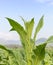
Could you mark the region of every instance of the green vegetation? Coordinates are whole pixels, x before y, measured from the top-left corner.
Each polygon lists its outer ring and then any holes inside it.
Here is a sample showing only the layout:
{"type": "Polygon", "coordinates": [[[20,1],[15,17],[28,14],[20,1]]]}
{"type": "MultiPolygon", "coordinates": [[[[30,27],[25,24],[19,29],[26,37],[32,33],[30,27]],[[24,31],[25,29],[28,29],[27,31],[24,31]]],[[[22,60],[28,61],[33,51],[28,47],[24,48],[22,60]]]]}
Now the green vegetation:
{"type": "Polygon", "coordinates": [[[45,49],[47,44],[49,43],[53,43],[53,36],[51,36],[43,43],[37,46],[36,47],[36,43],[35,43],[38,32],[39,32],[43,25],[43,20],[44,16],[42,16],[41,19],[40,19],[38,24],[35,30],[34,37],[32,37],[32,33],[34,25],[34,18],[33,18],[29,21],[25,21],[21,16],[22,21],[23,20],[25,27],[24,29],[23,26],[22,27],[19,23],[12,19],[8,18],[6,18],[12,27],[10,31],[15,31],[20,35],[20,39],[23,47],[20,49],[14,49],[12,50],[5,47],[1,45],[0,46],[1,51],[0,58],[0,65],[53,65],[53,52],[51,52],[51,53],[46,51],[46,49],[45,49]]]}

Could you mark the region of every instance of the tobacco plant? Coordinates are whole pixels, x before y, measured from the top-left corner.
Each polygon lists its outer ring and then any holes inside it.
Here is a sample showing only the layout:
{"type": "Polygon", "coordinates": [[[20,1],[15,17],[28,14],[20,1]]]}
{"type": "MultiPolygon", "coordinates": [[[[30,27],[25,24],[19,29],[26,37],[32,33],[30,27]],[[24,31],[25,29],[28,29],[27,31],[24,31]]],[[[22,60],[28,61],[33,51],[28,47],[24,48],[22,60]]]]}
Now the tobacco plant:
{"type": "MultiPolygon", "coordinates": [[[[6,50],[12,54],[13,56],[14,57],[15,57],[17,64],[18,65],[45,65],[43,64],[42,63],[43,59],[44,61],[45,55],[45,49],[47,44],[49,43],[53,43],[53,36],[51,36],[43,43],[39,45],[36,45],[35,41],[36,43],[36,39],[37,35],[43,26],[43,21],[44,17],[43,15],[40,19],[38,24],[36,28],[34,33],[34,37],[32,37],[32,34],[34,25],[35,21],[34,23],[34,18],[33,18],[29,21],[25,21],[21,16],[21,18],[24,23],[24,27],[25,25],[24,29],[23,26],[18,23],[18,22],[10,18],[6,18],[10,24],[12,28],[11,27],[10,31],[15,31],[19,34],[22,45],[23,49],[22,47],[23,51],[21,52],[16,51],[18,52],[18,58],[17,60],[13,52],[11,50],[11,52],[8,50],[4,48],[6,50]]],[[[15,65],[16,65],[16,64],[15,63],[15,65]]],[[[46,63],[46,65],[47,65],[47,64],[46,63]]]]}

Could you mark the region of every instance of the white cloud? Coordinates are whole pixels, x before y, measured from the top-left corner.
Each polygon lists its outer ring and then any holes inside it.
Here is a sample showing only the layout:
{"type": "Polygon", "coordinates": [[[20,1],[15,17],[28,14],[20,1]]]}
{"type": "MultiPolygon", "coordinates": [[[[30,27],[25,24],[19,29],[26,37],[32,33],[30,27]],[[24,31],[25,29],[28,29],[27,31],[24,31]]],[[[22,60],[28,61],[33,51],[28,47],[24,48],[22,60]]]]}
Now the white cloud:
{"type": "Polygon", "coordinates": [[[47,4],[48,6],[52,5],[51,6],[53,5],[53,0],[35,0],[35,2],[42,4],[47,4]]]}
{"type": "Polygon", "coordinates": [[[53,2],[50,2],[49,5],[53,5],[53,2]]]}
{"type": "Polygon", "coordinates": [[[16,34],[9,32],[0,32],[0,38],[7,40],[19,40],[19,36],[16,34]]]}
{"type": "Polygon", "coordinates": [[[34,0],[40,3],[42,3],[51,2],[53,0],[34,0]]]}

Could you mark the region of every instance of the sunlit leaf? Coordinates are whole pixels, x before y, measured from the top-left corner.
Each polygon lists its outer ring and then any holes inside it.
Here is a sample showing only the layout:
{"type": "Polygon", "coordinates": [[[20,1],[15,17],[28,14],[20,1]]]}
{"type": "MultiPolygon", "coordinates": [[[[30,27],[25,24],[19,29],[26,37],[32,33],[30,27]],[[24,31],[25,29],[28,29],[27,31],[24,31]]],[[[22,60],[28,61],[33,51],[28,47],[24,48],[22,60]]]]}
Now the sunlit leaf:
{"type": "Polygon", "coordinates": [[[20,24],[13,20],[9,18],[6,18],[12,27],[11,31],[15,31],[14,30],[19,33],[20,36],[23,40],[24,41],[26,37],[26,33],[24,29],[20,24]]]}
{"type": "Polygon", "coordinates": [[[23,17],[20,18],[23,20],[25,27],[25,28],[27,32],[28,37],[31,38],[32,33],[34,25],[34,18],[31,19],[31,21],[25,21],[23,17]]]}
{"type": "Polygon", "coordinates": [[[35,40],[37,35],[40,30],[43,26],[43,20],[44,16],[42,16],[41,19],[40,19],[38,24],[35,30],[34,38],[34,42],[35,40]]]}

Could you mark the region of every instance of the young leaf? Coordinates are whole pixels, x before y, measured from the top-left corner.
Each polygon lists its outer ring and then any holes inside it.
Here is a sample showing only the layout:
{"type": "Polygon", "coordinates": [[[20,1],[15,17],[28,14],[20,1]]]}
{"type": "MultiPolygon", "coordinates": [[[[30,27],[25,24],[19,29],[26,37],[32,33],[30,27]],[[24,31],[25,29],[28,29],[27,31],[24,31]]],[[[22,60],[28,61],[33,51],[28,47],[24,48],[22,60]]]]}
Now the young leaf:
{"type": "Polygon", "coordinates": [[[25,27],[26,30],[29,38],[31,38],[33,28],[34,24],[34,18],[32,18],[30,22],[29,20],[28,22],[23,19],[23,17],[20,18],[23,20],[25,27]]]}
{"type": "Polygon", "coordinates": [[[34,36],[34,42],[36,38],[36,36],[42,27],[43,25],[43,17],[45,16],[42,16],[36,28],[34,36]]]}
{"type": "Polygon", "coordinates": [[[25,27],[29,38],[31,38],[32,32],[34,25],[34,18],[32,18],[31,21],[25,23],[25,27]]]}

